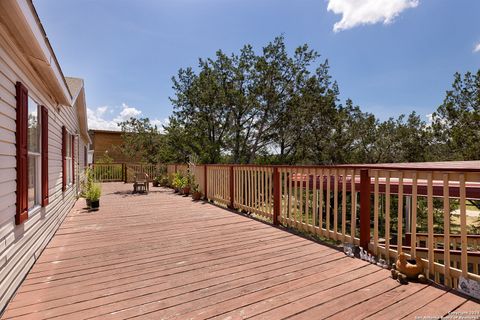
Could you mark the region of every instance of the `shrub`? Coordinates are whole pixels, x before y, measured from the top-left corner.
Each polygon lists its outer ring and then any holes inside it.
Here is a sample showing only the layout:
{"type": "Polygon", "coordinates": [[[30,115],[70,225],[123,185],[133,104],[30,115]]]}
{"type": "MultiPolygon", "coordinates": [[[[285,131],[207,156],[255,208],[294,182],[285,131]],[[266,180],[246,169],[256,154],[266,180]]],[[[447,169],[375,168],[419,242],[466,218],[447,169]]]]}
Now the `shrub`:
{"type": "Polygon", "coordinates": [[[100,184],[96,183],[92,183],[86,195],[86,198],[91,201],[97,201],[100,199],[101,193],[101,188],[100,184]]]}

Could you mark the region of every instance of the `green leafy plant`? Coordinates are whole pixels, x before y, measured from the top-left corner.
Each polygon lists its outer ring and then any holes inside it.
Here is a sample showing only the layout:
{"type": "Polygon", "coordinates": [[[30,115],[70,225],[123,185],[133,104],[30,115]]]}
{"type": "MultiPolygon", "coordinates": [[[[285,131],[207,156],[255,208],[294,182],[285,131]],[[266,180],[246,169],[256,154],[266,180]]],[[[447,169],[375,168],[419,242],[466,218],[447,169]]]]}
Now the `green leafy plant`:
{"type": "Polygon", "coordinates": [[[87,195],[91,187],[94,182],[94,175],[93,170],[89,167],[87,167],[84,172],[84,175],[80,183],[80,196],[87,199],[87,195]]]}
{"type": "Polygon", "coordinates": [[[159,182],[160,186],[165,187],[169,186],[170,182],[167,176],[165,175],[161,177],[159,182]]]}
{"type": "Polygon", "coordinates": [[[181,188],[185,188],[189,186],[189,180],[188,176],[184,176],[180,178],[180,183],[179,187],[181,188]]]}
{"type": "Polygon", "coordinates": [[[86,195],[86,198],[91,201],[94,202],[99,200],[101,195],[101,188],[100,184],[96,183],[92,183],[86,195]]]}
{"type": "Polygon", "coordinates": [[[194,184],[191,185],[193,193],[194,192],[199,192],[199,184],[194,183],[194,184]]]}
{"type": "Polygon", "coordinates": [[[183,175],[179,172],[173,174],[173,177],[171,185],[175,188],[177,189],[181,189],[183,186],[183,175]]]}

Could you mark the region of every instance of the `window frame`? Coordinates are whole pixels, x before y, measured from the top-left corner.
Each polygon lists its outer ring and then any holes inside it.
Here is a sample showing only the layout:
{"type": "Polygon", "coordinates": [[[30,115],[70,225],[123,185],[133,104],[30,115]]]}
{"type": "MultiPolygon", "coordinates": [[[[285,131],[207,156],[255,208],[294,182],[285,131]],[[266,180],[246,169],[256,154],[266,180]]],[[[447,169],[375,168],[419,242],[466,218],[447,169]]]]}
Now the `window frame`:
{"type": "Polygon", "coordinates": [[[73,159],[72,150],[72,135],[67,131],[65,138],[66,138],[65,145],[65,153],[66,169],[66,186],[67,188],[72,186],[73,185],[72,172],[72,163],[73,159]]]}
{"type": "Polygon", "coordinates": [[[41,108],[40,104],[35,101],[35,99],[28,95],[27,110],[27,120],[30,113],[30,102],[34,103],[36,107],[37,117],[37,139],[38,151],[30,151],[29,144],[29,132],[28,119],[27,122],[27,174],[28,180],[30,177],[30,168],[29,163],[31,158],[34,158],[35,175],[34,178],[35,179],[33,189],[34,187],[34,195],[33,206],[30,205],[29,188],[29,182],[27,185],[27,209],[29,214],[40,210],[42,201],[42,164],[41,166],[42,158],[42,125],[41,108]]]}

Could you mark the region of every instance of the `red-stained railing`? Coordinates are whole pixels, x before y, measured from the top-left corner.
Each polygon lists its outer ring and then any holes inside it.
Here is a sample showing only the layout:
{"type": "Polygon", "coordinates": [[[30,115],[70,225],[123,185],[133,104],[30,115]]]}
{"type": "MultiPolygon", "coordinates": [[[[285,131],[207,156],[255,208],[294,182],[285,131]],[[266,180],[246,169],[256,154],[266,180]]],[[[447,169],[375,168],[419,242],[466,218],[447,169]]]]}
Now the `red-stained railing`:
{"type": "MultiPolygon", "coordinates": [[[[480,281],[479,271],[480,259],[478,228],[480,223],[471,217],[472,212],[480,212],[471,206],[467,217],[467,202],[480,200],[480,162],[448,162],[444,163],[426,163],[379,165],[303,166],[233,165],[197,165],[192,171],[197,182],[201,182],[201,190],[207,200],[238,210],[254,214],[266,220],[340,242],[352,243],[363,247],[378,257],[393,262],[400,251],[414,257],[420,257],[424,262],[426,273],[432,280],[450,287],[457,287],[459,277],[480,281]]],[[[188,165],[168,165],[168,172],[187,172],[188,165]]]]}

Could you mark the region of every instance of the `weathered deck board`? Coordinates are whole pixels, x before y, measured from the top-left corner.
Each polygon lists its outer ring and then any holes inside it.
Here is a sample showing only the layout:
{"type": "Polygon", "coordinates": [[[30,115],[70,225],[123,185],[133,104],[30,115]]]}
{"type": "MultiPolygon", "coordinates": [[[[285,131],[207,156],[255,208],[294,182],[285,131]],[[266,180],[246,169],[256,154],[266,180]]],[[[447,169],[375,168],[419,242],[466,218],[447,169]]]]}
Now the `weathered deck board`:
{"type": "Polygon", "coordinates": [[[412,318],[416,315],[444,315],[451,311],[480,311],[478,303],[435,287],[416,284],[401,286],[389,277],[389,272],[357,259],[352,259],[333,249],[203,202],[193,202],[188,198],[175,195],[169,190],[156,188],[148,195],[129,195],[130,184],[105,183],[100,212],[88,213],[82,209],[83,201],[78,202],[28,275],[15,297],[9,305],[2,319],[125,319],[130,318],[153,319],[227,319],[280,319],[290,317],[296,319],[357,319],[370,318],[383,319],[412,318]]]}

